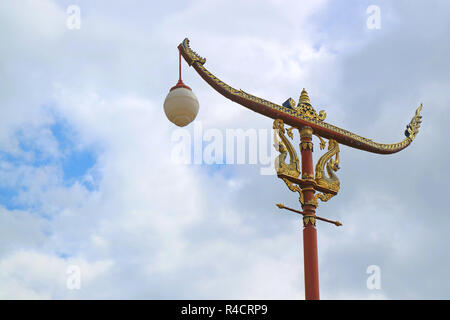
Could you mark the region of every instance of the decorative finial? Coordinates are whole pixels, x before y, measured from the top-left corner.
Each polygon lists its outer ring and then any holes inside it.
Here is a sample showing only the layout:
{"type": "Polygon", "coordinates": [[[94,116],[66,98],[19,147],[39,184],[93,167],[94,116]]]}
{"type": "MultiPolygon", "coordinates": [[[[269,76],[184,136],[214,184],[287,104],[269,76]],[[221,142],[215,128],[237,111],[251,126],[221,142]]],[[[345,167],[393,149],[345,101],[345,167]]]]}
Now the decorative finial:
{"type": "Polygon", "coordinates": [[[299,104],[306,104],[311,105],[309,97],[307,92],[304,87],[303,89],[300,96],[299,100],[299,104]]]}
{"type": "Polygon", "coordinates": [[[320,111],[318,115],[313,107],[312,107],[307,91],[303,88],[297,105],[294,109],[298,112],[296,113],[302,116],[320,121],[322,121],[325,119],[326,115],[325,111],[320,111]]]}
{"type": "Polygon", "coordinates": [[[420,125],[422,121],[422,117],[420,113],[423,107],[422,103],[417,109],[414,116],[411,121],[407,126],[405,133],[406,137],[408,137],[411,142],[412,142],[419,131],[420,125]]]}

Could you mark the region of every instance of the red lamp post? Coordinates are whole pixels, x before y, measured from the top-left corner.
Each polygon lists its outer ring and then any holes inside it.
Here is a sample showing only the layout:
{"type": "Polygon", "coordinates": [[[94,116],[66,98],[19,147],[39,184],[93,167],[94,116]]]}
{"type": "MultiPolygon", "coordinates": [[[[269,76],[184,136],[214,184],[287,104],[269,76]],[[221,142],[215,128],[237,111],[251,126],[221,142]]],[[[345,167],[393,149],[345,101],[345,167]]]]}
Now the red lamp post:
{"type": "MultiPolygon", "coordinates": [[[[200,56],[189,47],[189,40],[185,39],[178,47],[180,53],[189,65],[193,67],[202,78],[218,92],[227,98],[249,109],[268,117],[274,119],[273,127],[281,140],[277,140],[275,145],[280,154],[276,161],[277,177],[282,179],[291,191],[298,192],[303,212],[286,207],[282,204],[276,204],[280,208],[295,212],[303,216],[303,242],[305,285],[305,299],[310,300],[320,299],[319,290],[318,257],[316,220],[327,222],[339,226],[343,225],[338,221],[332,221],[315,215],[319,199],[325,203],[337,194],[340,188],[340,182],[335,173],[339,168],[339,143],[354,148],[369,152],[381,154],[392,154],[402,150],[410,145],[418,133],[422,118],[420,114],[422,104],[418,107],[414,116],[407,126],[405,133],[406,137],[398,143],[388,144],[379,143],[363,137],[325,122],[326,115],[325,111],[316,112],[309,100],[307,92],[303,89],[298,104],[290,98],[280,105],[233,88],[215,76],[203,66],[207,60],[200,56]],[[324,139],[328,139],[328,149],[320,158],[314,167],[312,156],[313,148],[312,135],[317,136],[320,140],[320,149],[324,149],[327,144],[324,139]],[[292,129],[298,129],[300,136],[301,170],[299,164],[299,160],[296,151],[285,134],[287,132],[289,138],[293,138],[292,129]],[[284,124],[291,125],[289,129],[285,130],[284,124]],[[289,163],[285,162],[289,153],[289,163]]],[[[194,119],[198,109],[198,102],[193,100],[191,95],[192,91],[181,82],[181,65],[180,68],[180,79],[176,86],[172,88],[168,95],[164,106],[166,113],[171,121],[179,125],[185,125],[194,119]],[[178,90],[186,90],[180,92],[183,99],[172,98],[171,93],[178,90]]]]}

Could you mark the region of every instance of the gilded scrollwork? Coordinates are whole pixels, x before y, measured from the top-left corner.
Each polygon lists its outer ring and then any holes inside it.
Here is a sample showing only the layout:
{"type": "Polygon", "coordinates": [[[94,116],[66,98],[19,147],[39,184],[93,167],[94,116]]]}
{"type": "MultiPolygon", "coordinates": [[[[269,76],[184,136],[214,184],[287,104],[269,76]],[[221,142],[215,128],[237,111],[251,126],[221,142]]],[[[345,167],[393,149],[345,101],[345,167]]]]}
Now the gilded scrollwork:
{"type": "Polygon", "coordinates": [[[304,227],[309,226],[307,225],[311,225],[315,226],[316,224],[316,217],[311,215],[304,215],[303,218],[303,223],[304,227]]]}
{"type": "MultiPolygon", "coordinates": [[[[316,165],[315,172],[315,180],[318,186],[331,190],[336,193],[339,191],[340,185],[340,181],[335,173],[339,168],[339,144],[333,139],[328,140],[328,150],[318,161],[316,165]]],[[[336,194],[328,193],[317,193],[315,196],[315,200],[320,199],[323,201],[327,201],[336,194]]]]}
{"type": "Polygon", "coordinates": [[[189,43],[189,39],[187,38],[185,38],[182,44],[183,47],[190,60],[188,63],[191,65],[195,62],[197,62],[203,65],[206,61],[206,58],[202,57],[196,53],[196,52],[191,49],[189,43]]]}
{"type": "Polygon", "coordinates": [[[422,107],[422,103],[417,109],[414,116],[411,121],[407,126],[405,133],[406,137],[410,139],[411,141],[414,140],[415,136],[418,134],[421,122],[422,117],[420,114],[421,111],[423,106],[422,107]]]}
{"type": "Polygon", "coordinates": [[[300,144],[300,148],[301,152],[303,150],[313,150],[313,143],[311,142],[301,142],[300,144]]]}
{"type": "Polygon", "coordinates": [[[307,179],[314,180],[314,175],[303,172],[302,173],[302,179],[307,179]]]}
{"type": "Polygon", "coordinates": [[[320,136],[316,134],[314,134],[320,141],[320,149],[323,150],[326,146],[326,141],[320,136]]]}
{"type": "MultiPolygon", "coordinates": [[[[275,160],[275,169],[278,175],[285,175],[296,178],[300,175],[300,170],[299,159],[295,149],[294,148],[291,143],[285,135],[285,132],[291,140],[293,137],[293,128],[285,129],[284,126],[283,120],[279,119],[275,119],[273,123],[274,135],[274,146],[276,150],[280,153],[275,160]],[[286,159],[289,153],[289,163],[286,163],[286,159]]],[[[299,193],[299,200],[302,205],[303,203],[303,193],[301,188],[297,185],[285,178],[282,179],[291,191],[299,193]]]]}
{"type": "Polygon", "coordinates": [[[336,195],[329,193],[325,193],[319,192],[315,194],[314,200],[315,200],[317,204],[317,200],[319,199],[323,201],[323,202],[327,202],[329,200],[336,195]]]}
{"type": "Polygon", "coordinates": [[[286,131],[288,135],[292,140],[293,137],[292,128],[285,130],[283,120],[277,119],[273,122],[274,136],[274,147],[280,154],[275,160],[275,167],[277,174],[283,174],[297,178],[300,174],[299,158],[294,148],[290,142],[285,135],[286,131]],[[286,163],[286,158],[289,153],[289,163],[286,163]]]}
{"type": "Polygon", "coordinates": [[[303,191],[300,186],[297,185],[285,178],[281,178],[292,192],[298,192],[299,194],[299,201],[302,206],[304,203],[304,198],[303,191]]]}

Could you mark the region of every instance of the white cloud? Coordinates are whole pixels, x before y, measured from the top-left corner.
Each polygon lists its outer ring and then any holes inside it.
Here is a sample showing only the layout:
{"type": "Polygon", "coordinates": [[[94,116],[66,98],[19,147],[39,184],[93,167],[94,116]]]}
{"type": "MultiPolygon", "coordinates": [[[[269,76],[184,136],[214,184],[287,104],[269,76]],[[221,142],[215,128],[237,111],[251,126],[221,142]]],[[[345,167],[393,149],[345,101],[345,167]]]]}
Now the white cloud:
{"type": "Polygon", "coordinates": [[[18,299],[48,299],[52,298],[57,299],[74,296],[77,292],[72,291],[67,287],[68,267],[72,265],[76,265],[80,268],[81,284],[80,290],[85,287],[87,291],[95,291],[95,280],[101,275],[109,271],[113,264],[111,261],[100,261],[91,263],[79,258],[66,260],[53,255],[35,251],[18,250],[12,254],[4,257],[0,261],[0,298],[3,299],[13,298],[18,299]]]}

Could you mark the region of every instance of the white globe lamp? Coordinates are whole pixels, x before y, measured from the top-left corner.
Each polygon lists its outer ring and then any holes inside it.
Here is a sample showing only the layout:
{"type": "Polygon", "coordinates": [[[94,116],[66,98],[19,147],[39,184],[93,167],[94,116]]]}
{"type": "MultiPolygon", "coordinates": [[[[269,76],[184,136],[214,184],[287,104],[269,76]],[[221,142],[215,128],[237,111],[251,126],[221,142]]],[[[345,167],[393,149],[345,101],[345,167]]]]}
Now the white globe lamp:
{"type": "Polygon", "coordinates": [[[164,110],[167,117],[171,122],[178,126],[183,127],[187,125],[193,121],[196,117],[198,113],[199,107],[199,103],[196,97],[191,88],[184,84],[181,78],[181,54],[180,52],[179,65],[179,79],[177,84],[173,87],[170,90],[164,101],[164,110]]]}

